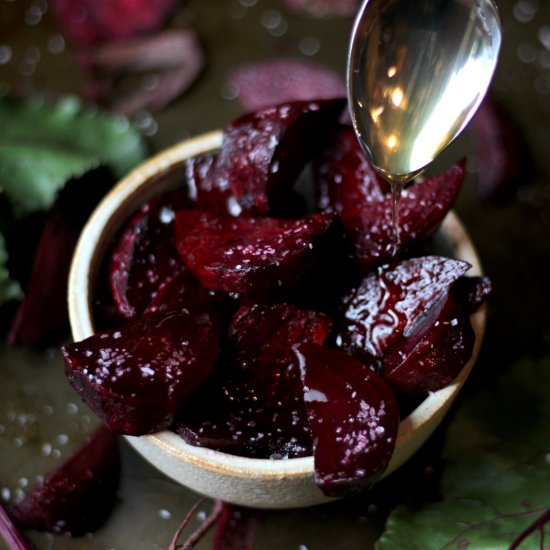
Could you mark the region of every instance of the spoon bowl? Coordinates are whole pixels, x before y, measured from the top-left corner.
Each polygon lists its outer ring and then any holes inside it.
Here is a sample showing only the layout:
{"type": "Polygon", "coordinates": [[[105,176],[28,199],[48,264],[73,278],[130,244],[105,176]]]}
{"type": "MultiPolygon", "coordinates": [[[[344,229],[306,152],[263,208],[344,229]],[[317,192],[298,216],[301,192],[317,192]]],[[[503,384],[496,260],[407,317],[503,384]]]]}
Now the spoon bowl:
{"type": "Polygon", "coordinates": [[[492,0],[366,0],[360,9],[353,28],[348,57],[347,73],[349,106],[354,127],[363,149],[378,172],[389,181],[402,185],[414,178],[442,152],[464,129],[475,113],[486,93],[496,68],[501,41],[501,27],[498,12],[492,0]]]}
{"type": "MultiPolygon", "coordinates": [[[[174,432],[166,430],[152,435],[126,438],[129,443],[158,469],[177,482],[205,495],[240,505],[261,508],[291,508],[319,504],[334,500],[323,495],[314,482],[314,468],[313,457],[279,460],[245,458],[187,444],[174,432]]],[[[83,231],[76,249],[70,273],[68,296],[71,327],[75,342],[82,340],[96,332],[93,305],[99,275],[113,237],[134,212],[147,201],[179,186],[183,178],[183,162],[189,157],[215,150],[221,146],[222,132],[213,132],[183,142],[159,154],[143,164],[128,175],[106,196],[95,211],[83,231]]],[[[389,475],[411,457],[439,425],[466,380],[475,361],[483,338],[486,315],[483,307],[471,318],[476,337],[472,357],[452,384],[430,395],[400,423],[395,450],[385,475],[389,475]]],[[[463,226],[454,214],[450,213],[445,220],[438,236],[456,257],[469,262],[472,266],[468,274],[481,275],[481,266],[475,250],[463,226]]]]}

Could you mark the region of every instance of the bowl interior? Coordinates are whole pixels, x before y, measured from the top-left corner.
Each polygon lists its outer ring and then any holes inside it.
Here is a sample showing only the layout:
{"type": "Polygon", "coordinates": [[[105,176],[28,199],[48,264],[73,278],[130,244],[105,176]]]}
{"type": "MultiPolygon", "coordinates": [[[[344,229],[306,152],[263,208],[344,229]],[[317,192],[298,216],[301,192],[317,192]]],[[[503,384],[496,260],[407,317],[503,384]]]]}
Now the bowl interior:
{"type": "MultiPolygon", "coordinates": [[[[284,508],[317,504],[330,500],[322,495],[313,482],[313,457],[282,460],[257,459],[241,457],[189,445],[173,432],[164,431],[153,435],[127,438],[131,445],[155,466],[178,482],[206,495],[243,505],[270,508],[284,508]]],[[[71,328],[74,340],[79,341],[93,334],[95,330],[92,307],[92,300],[98,274],[113,238],[129,216],[148,200],[181,184],[184,176],[182,165],[186,158],[217,149],[221,144],[221,132],[212,132],[183,142],[155,156],[125,177],[103,200],[94,212],[83,231],[76,249],[70,273],[68,297],[71,328]]],[[[478,353],[485,327],[485,309],[481,308],[472,318],[476,339],[472,357],[452,384],[430,395],[400,423],[395,452],[384,475],[388,475],[405,462],[425,441],[441,421],[470,372],[478,353]]],[[[450,212],[443,224],[438,238],[459,258],[468,261],[472,266],[467,275],[481,275],[481,266],[473,245],[461,223],[454,214],[450,212]]]]}

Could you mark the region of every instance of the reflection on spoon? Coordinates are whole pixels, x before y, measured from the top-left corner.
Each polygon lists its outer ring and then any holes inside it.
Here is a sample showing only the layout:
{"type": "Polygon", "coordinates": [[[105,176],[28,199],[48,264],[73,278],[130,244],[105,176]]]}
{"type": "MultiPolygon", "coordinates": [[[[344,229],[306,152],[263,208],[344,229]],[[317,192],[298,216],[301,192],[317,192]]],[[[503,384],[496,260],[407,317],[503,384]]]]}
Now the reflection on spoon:
{"type": "Polygon", "coordinates": [[[402,187],[429,165],[446,146],[458,136],[471,119],[485,96],[496,67],[501,41],[501,27],[497,10],[492,0],[367,0],[360,9],[352,33],[347,66],[348,95],[352,121],[360,143],[375,169],[390,182],[394,196],[394,223],[397,228],[398,199],[402,187]]]}

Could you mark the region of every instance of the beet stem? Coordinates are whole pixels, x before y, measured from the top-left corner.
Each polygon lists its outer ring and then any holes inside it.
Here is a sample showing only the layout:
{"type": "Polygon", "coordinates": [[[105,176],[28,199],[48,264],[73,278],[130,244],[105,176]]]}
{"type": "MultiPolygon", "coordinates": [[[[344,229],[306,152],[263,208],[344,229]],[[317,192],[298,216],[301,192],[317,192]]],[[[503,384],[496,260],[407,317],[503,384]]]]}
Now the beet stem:
{"type": "Polygon", "coordinates": [[[2,504],[0,502],[0,534],[11,550],[34,550],[34,548],[25,538],[21,532],[20,532],[2,504]]]}
{"type": "Polygon", "coordinates": [[[540,548],[542,549],[544,545],[543,538],[544,540],[544,532],[543,528],[546,523],[550,522],[550,507],[541,516],[526,529],[515,538],[508,550],[514,550],[518,549],[522,542],[530,535],[537,530],[540,530],[541,534],[541,544],[540,548]]]}
{"type": "Polygon", "coordinates": [[[215,501],[211,513],[193,533],[185,540],[183,544],[177,544],[177,543],[183,532],[191,520],[198,507],[206,500],[203,498],[198,501],[189,511],[178,528],[172,540],[168,550],[192,550],[195,544],[197,544],[218,519],[221,513],[223,506],[223,502],[217,498],[215,501]]]}

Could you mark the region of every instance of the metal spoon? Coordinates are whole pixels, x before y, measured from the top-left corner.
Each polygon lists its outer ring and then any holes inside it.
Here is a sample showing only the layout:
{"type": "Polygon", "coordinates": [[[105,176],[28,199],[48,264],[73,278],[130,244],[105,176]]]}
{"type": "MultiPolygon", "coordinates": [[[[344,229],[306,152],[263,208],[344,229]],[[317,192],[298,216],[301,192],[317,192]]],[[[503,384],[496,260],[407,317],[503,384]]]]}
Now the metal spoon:
{"type": "Polygon", "coordinates": [[[391,183],[394,193],[431,163],[444,148],[460,134],[474,114],[485,95],[496,67],[501,41],[501,26],[497,9],[492,0],[366,0],[360,9],[353,28],[348,60],[348,97],[353,124],[360,143],[376,170],[391,183]]]}

